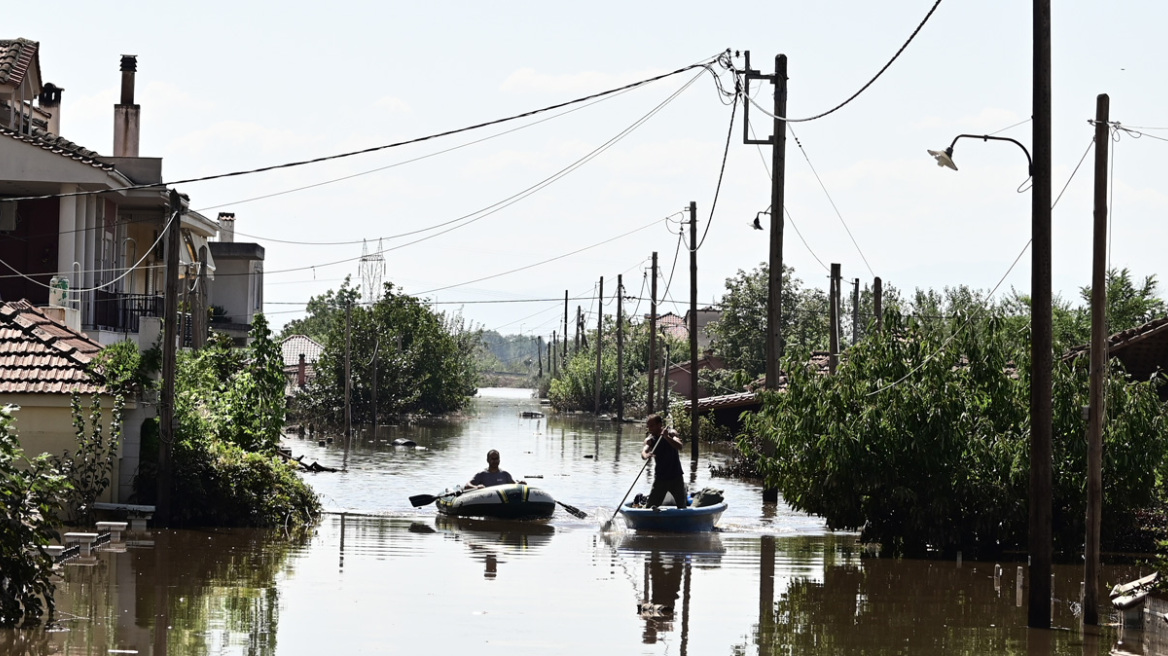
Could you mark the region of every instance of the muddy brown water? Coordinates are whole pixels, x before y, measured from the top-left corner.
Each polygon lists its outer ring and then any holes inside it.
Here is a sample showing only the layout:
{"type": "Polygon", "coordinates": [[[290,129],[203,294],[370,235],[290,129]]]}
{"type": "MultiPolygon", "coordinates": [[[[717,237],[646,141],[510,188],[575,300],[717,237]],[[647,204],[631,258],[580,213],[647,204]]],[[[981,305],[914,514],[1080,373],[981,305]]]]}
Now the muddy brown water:
{"type": "MultiPolygon", "coordinates": [[[[291,536],[279,530],[155,530],[129,536],[125,546],[62,565],[57,597],[60,617],[48,630],[0,630],[0,655],[17,654],[450,654],[1028,654],[1160,653],[1156,635],[1121,628],[1110,607],[1100,610],[1106,626],[1083,630],[1079,604],[1082,567],[1055,566],[1052,631],[1026,629],[1026,588],[1017,589],[1018,563],[873,558],[851,533],[828,531],[820,519],[794,512],[782,504],[763,504],[757,483],[710,477],[710,466],[726,462],[728,454],[705,447],[691,473],[691,489],[710,486],[722,489],[730,506],[716,533],[696,536],[641,535],[624,529],[600,530],[640,470],[642,428],[577,416],[522,417],[521,412],[541,410],[523,391],[488,390],[462,418],[383,430],[356,440],[343,472],[307,475],[329,509],[317,526],[291,536]],[[489,448],[501,450],[503,468],[589,514],[583,521],[560,510],[547,522],[490,522],[436,517],[433,507],[412,508],[408,496],[437,493],[482,469],[489,448]],[[393,447],[398,437],[410,438],[423,448],[393,447]]],[[[342,447],[289,436],[294,455],[339,468],[346,464],[342,447]]],[[[1104,565],[1103,586],[1134,578],[1148,569],[1133,565],[1104,565]]],[[[633,493],[649,487],[642,476],[633,493]]]]}

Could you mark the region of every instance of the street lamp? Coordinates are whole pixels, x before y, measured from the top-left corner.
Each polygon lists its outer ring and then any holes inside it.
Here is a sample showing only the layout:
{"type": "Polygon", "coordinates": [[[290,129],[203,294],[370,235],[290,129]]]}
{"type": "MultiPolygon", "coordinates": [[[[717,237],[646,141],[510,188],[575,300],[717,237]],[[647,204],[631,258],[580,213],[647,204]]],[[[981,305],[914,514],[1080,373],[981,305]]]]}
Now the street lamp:
{"type": "Polygon", "coordinates": [[[992,140],[1005,141],[1013,143],[1023,150],[1026,155],[1028,163],[1028,175],[1033,176],[1033,164],[1030,153],[1023,144],[1012,138],[987,135],[959,134],[951,143],[947,148],[942,151],[928,150],[927,152],[936,159],[938,166],[950,168],[954,170],[958,170],[952,158],[954,146],[959,139],[966,138],[976,138],[985,141],[992,140]]]}
{"type": "Polygon", "coordinates": [[[1053,353],[1051,271],[1051,223],[1049,65],[1049,0],[1035,0],[1035,121],[1033,145],[1039,161],[1039,175],[1035,176],[1033,159],[1024,145],[1012,138],[983,135],[960,134],[944,151],[928,151],[940,166],[958,170],[952,159],[954,145],[961,137],[1012,142],[1026,153],[1029,175],[1033,179],[1032,196],[1031,390],[1030,407],[1030,469],[1028,538],[1031,586],[1028,613],[1028,625],[1033,628],[1049,628],[1051,623],[1052,515],[1053,353]]]}

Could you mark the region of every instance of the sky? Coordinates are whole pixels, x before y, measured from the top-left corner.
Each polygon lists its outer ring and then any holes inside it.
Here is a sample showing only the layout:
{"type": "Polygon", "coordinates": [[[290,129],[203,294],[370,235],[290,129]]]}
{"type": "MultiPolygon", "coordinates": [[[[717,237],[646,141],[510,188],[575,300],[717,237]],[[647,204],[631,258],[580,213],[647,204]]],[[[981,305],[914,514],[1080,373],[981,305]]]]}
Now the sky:
{"type": "MultiPolygon", "coordinates": [[[[43,80],[62,86],[61,135],[91,149],[110,153],[121,54],[137,54],[142,156],[162,157],[164,179],[179,180],[333,155],[418,139],[555,105],[715,59],[721,51],[751,52],[751,67],[768,75],[779,53],[788,56],[788,118],[813,117],[842,103],[872,79],[910,37],[936,0],[778,2],[719,5],[682,0],[670,2],[253,2],[156,3],[147,12],[105,3],[59,0],[51,11],[8,12],[0,37],[38,40],[43,80]]],[[[338,287],[347,275],[359,284],[364,239],[369,253],[384,249],[384,280],[484,329],[542,337],[561,327],[565,291],[595,324],[597,283],[604,277],[604,313],[614,314],[617,275],[630,296],[648,297],[649,257],[658,252],[665,311],[685,312],[689,301],[688,243],[677,236],[692,201],[698,211],[698,304],[717,304],[729,278],[767,261],[770,235],[749,225],[770,203],[770,147],[743,144],[743,112],[720,93],[715,73],[729,89],[732,74],[714,63],[607,98],[484,128],[306,166],[177,186],[205,216],[235,212],[237,240],[265,246],[265,310],[276,328],[301,315],[307,299],[338,287]]],[[[839,262],[844,280],[870,285],[874,276],[904,291],[965,285],[997,295],[1030,290],[1030,200],[1024,152],[1010,143],[963,139],[953,152],[960,171],[939,168],[925,150],[942,149],[959,133],[1010,136],[1029,148],[1032,138],[1031,5],[1009,0],[944,0],[892,65],[857,98],[822,119],[791,124],[786,149],[784,259],[806,287],[828,288],[828,266],[839,262]]],[[[1090,284],[1093,154],[1089,154],[1097,94],[1110,94],[1111,115],[1129,131],[1112,131],[1109,266],[1165,280],[1164,244],[1168,244],[1168,85],[1163,84],[1168,4],[1158,0],[1052,2],[1053,287],[1056,295],[1079,305],[1079,288],[1090,284]]],[[[770,136],[772,121],[751,105],[750,128],[760,139],[770,136]]],[[[755,81],[750,92],[760,107],[773,107],[773,88],[755,81]]],[[[628,300],[624,311],[647,312],[648,301],[628,300]]]]}

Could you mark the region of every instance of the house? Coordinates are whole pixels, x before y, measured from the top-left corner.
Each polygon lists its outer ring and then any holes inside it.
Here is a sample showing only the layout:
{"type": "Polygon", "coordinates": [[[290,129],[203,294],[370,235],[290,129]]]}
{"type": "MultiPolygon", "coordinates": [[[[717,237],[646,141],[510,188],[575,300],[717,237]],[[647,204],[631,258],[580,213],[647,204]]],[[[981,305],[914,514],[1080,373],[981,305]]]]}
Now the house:
{"type": "MultiPolygon", "coordinates": [[[[87,373],[87,367],[102,349],[102,345],[61,323],[64,313],[58,308],[38,309],[26,301],[14,301],[0,304],[0,392],[5,402],[18,405],[15,424],[21,445],[28,457],[42,453],[60,454],[76,451],[76,440],[71,409],[71,398],[74,393],[80,394],[85,417],[88,424],[90,399],[98,394],[103,410],[103,424],[107,437],[113,398],[87,373]]],[[[118,463],[111,475],[111,483],[100,501],[127,501],[131,495],[133,475],[137,472],[141,427],[146,415],[133,399],[127,399],[124,407],[123,432],[117,451],[118,463]]]]}
{"type": "MultiPolygon", "coordinates": [[[[707,330],[708,324],[718,321],[721,317],[722,311],[711,307],[700,308],[696,311],[697,321],[698,348],[700,352],[704,352],[711,348],[712,339],[707,330]]],[[[688,338],[688,328],[691,324],[691,316],[692,310],[687,310],[683,320],[684,324],[687,328],[687,340],[688,338]]]]}
{"type": "Polygon", "coordinates": [[[248,344],[248,336],[254,316],[263,311],[263,265],[265,250],[259,243],[235,242],[235,213],[221,212],[218,217],[219,239],[208,244],[219,275],[211,290],[212,323],[215,330],[230,335],[239,347],[248,344]]]}
{"type": "MultiPolygon", "coordinates": [[[[1129,375],[1136,381],[1146,381],[1156,374],[1168,374],[1168,317],[1163,317],[1133,328],[1111,335],[1108,339],[1108,357],[1120,360],[1129,375]]],[[[1071,349],[1062,359],[1067,360],[1081,359],[1085,366],[1090,353],[1090,344],[1071,349]]],[[[1162,400],[1168,401],[1168,385],[1161,385],[1158,389],[1158,394],[1162,400]]]]}
{"type": "MultiPolygon", "coordinates": [[[[670,364],[665,373],[668,388],[672,394],[688,399],[693,399],[691,388],[692,377],[690,361],[670,364]]],[[[716,370],[725,368],[725,361],[719,356],[708,351],[698,359],[698,372],[704,369],[716,370]]],[[[708,395],[709,391],[699,385],[698,391],[699,399],[708,395]]]]}
{"type": "Polygon", "coordinates": [[[291,397],[300,391],[315,375],[315,366],[323,350],[323,345],[304,335],[291,335],[281,342],[284,370],[286,381],[286,396],[291,397]]]}
{"type": "MultiPolygon", "coordinates": [[[[42,82],[37,41],[0,39],[0,262],[7,275],[0,276],[0,300],[28,299],[33,305],[63,307],[66,324],[104,345],[128,338],[148,348],[157,336],[165,280],[163,235],[172,213],[168,205],[169,192],[163,184],[161,158],[141,157],[138,152],[139,106],[134,101],[137,58],[128,54],[121,57],[121,98],[114,108],[113,155],[106,157],[59,136],[63,88],[42,82]],[[155,319],[141,339],[143,318],[155,319]]],[[[205,316],[207,289],[216,269],[206,242],[217,233],[218,224],[184,207],[179,218],[183,246],[180,250],[180,275],[188,284],[181,285],[193,318],[205,316]]]]}

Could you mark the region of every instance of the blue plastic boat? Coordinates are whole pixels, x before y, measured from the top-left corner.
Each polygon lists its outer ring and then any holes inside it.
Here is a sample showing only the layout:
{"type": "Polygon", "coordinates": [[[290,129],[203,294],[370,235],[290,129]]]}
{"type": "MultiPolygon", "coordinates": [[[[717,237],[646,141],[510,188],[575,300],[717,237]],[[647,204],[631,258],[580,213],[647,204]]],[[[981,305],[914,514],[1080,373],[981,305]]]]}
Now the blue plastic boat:
{"type": "Polygon", "coordinates": [[[712,531],[723,513],[729,507],[723,502],[714,505],[699,507],[689,507],[684,509],[673,507],[659,507],[655,508],[635,507],[630,503],[626,503],[619,511],[629,528],[636,531],[675,532],[673,533],[696,533],[712,531]]]}

